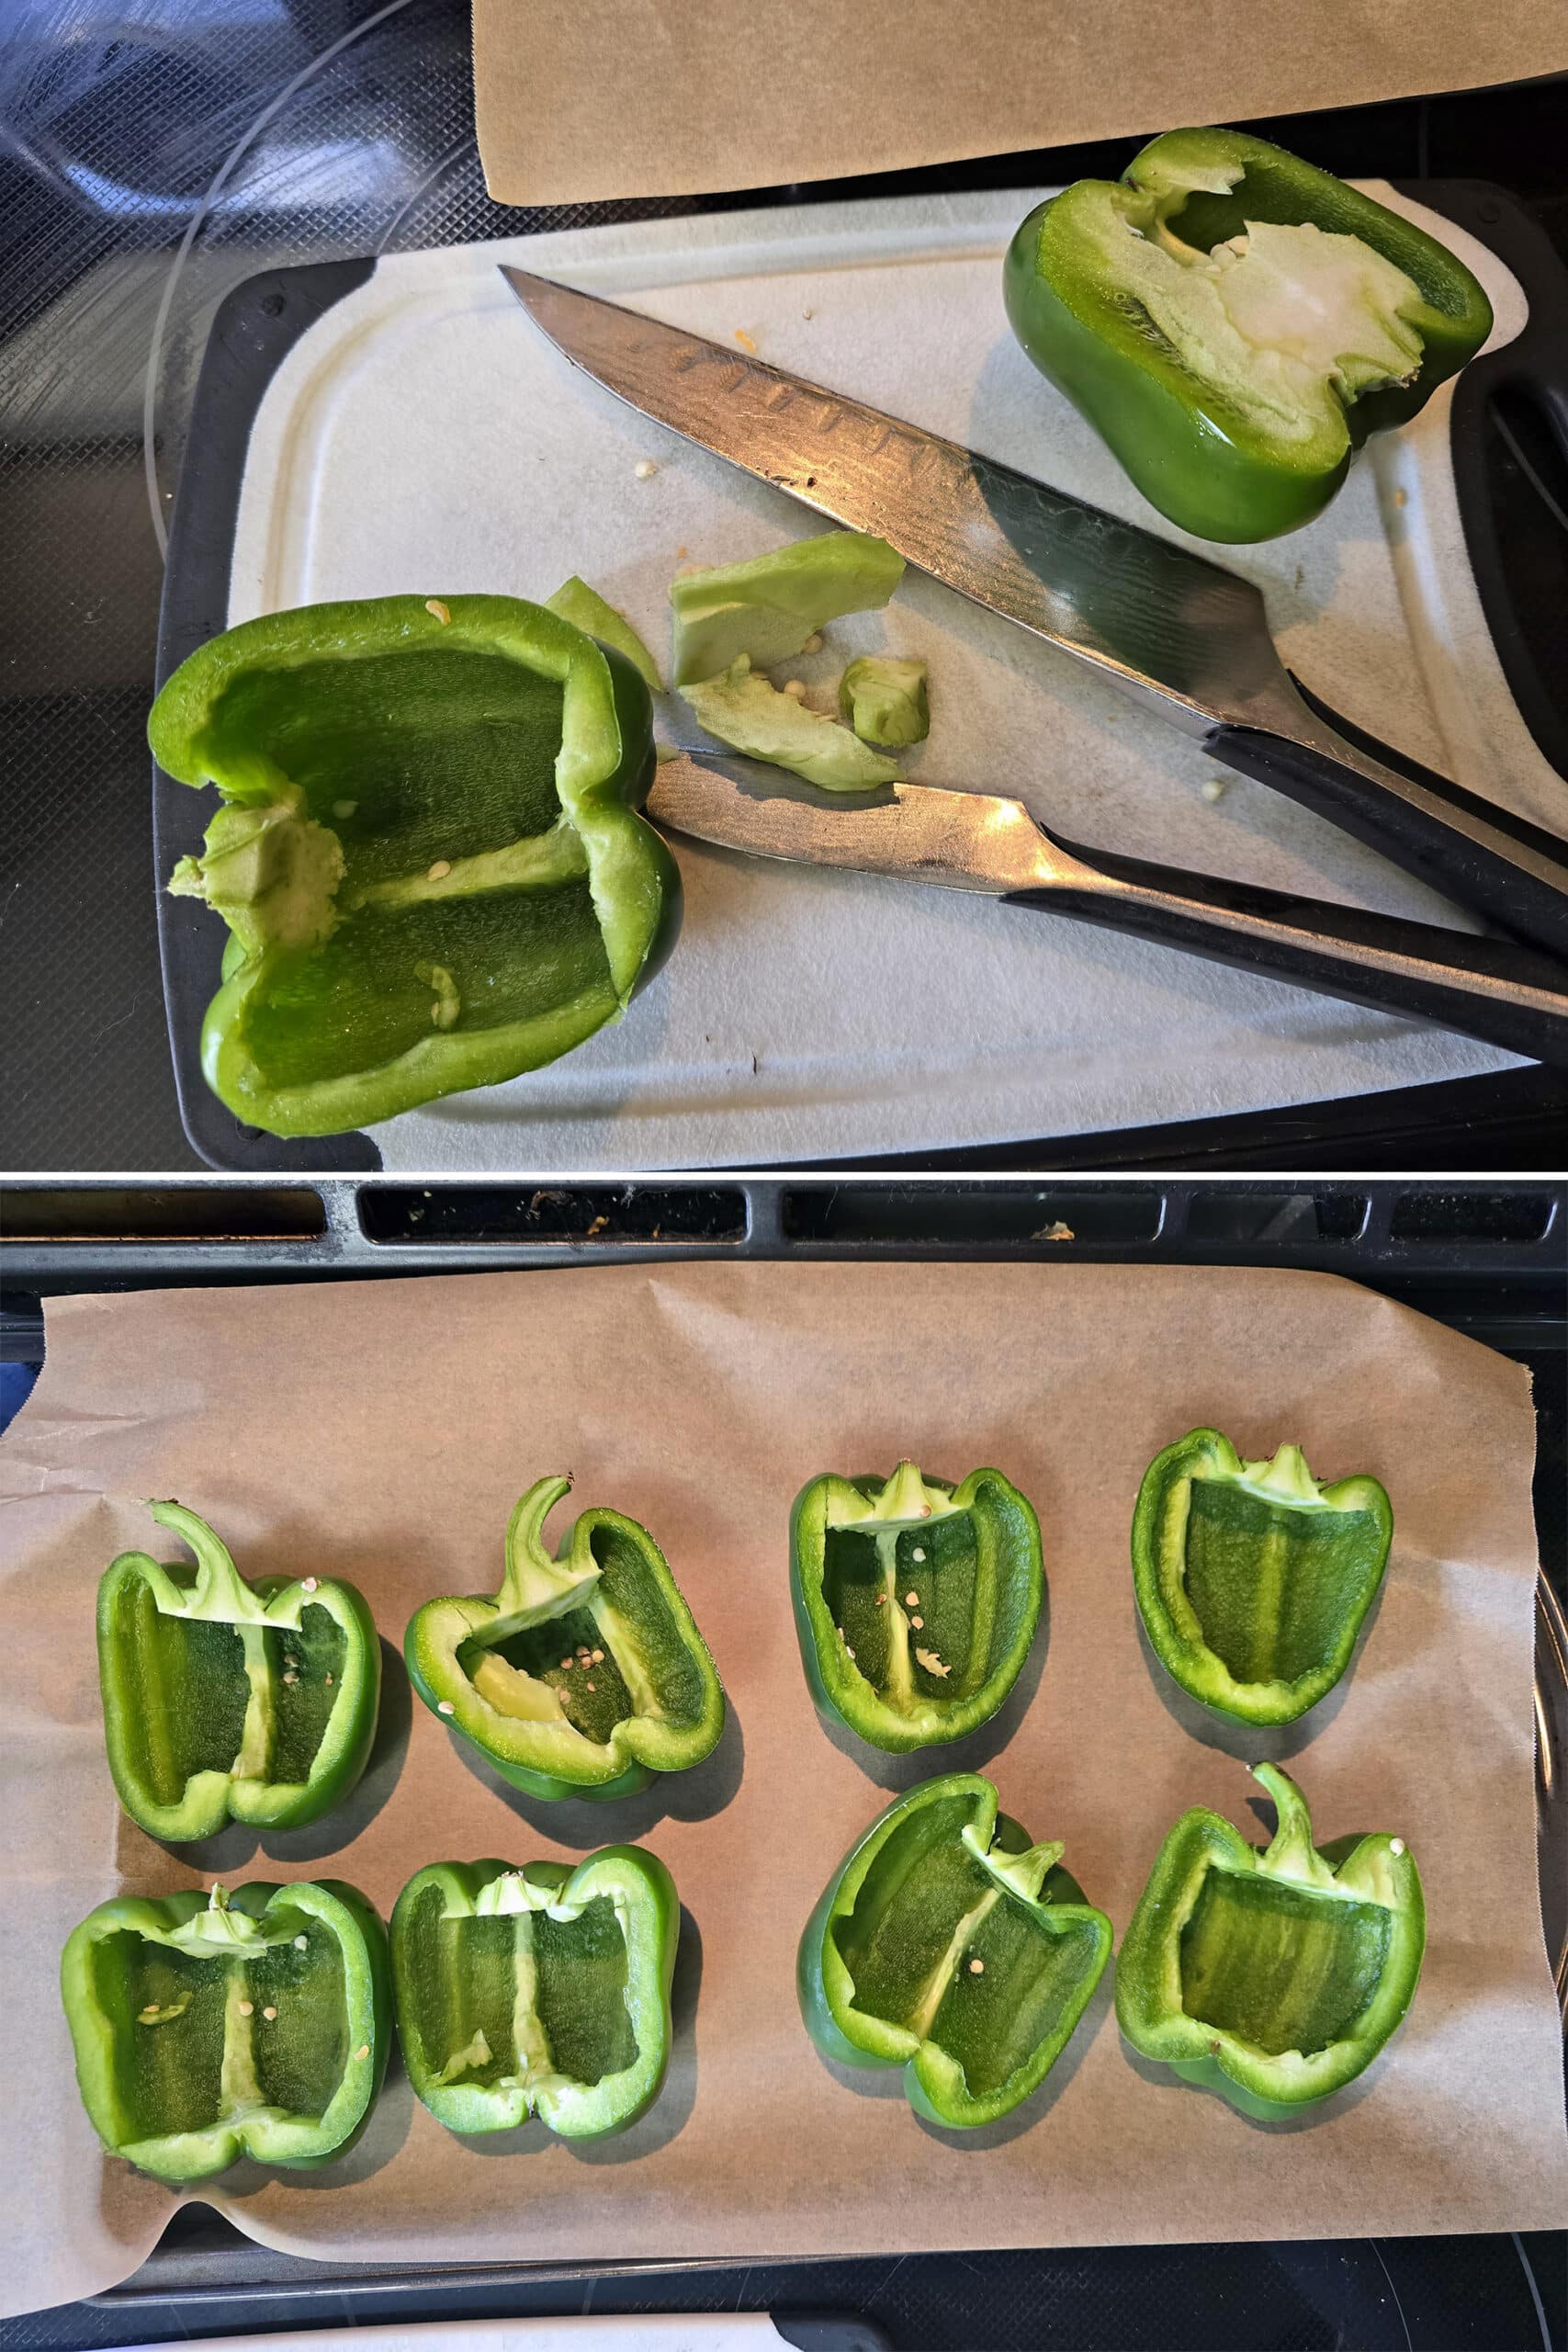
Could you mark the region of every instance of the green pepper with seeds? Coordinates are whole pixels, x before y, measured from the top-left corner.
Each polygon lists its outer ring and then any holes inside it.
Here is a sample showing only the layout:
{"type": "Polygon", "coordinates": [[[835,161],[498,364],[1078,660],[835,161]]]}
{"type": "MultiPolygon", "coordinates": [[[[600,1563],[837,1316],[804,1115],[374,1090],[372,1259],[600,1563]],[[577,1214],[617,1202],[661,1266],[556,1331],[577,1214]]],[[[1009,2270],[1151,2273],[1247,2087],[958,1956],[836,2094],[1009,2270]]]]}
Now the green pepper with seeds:
{"type": "Polygon", "coordinates": [[[152,1519],[188,1544],[196,1563],[163,1566],[139,1551],[119,1555],[99,1580],[96,1624],[108,1766],[124,1809],[150,1836],[176,1842],[208,1837],[230,1819],[269,1829],[295,1828],[318,1818],[349,1794],[364,1772],[375,1739],[380,1691],[380,1646],[369,1609],[354,1586],[336,1578],[268,1577],[248,1584],[209,1524],[175,1501],[150,1503],[152,1519]]]}
{"type": "Polygon", "coordinates": [[[1425,1908],[1419,1871],[1404,1840],[1384,1834],[1346,1838],[1317,1850],[1305,1799],[1285,1772],[1265,1762],[1254,1771],[1277,1805],[1277,1832],[1266,1850],[1252,1847],[1228,1820],[1202,1807],[1187,1812],[1167,1836],[1126,1934],[1116,1969],[1116,2006],[1121,2030],[1136,2051],[1189,2081],[1217,2090],[1242,2111],[1262,2120],[1289,2118],[1354,2079],[1371,2063],[1404,2018],[1414,1996],[1425,1947],[1425,1908]]]}
{"type": "Polygon", "coordinates": [[[406,1629],[405,1656],[412,1686],[427,1705],[512,1784],[536,1797],[604,1799],[636,1792],[660,1772],[679,1771],[701,1762],[716,1747],[724,1728],[726,1702],[713,1661],[660,1550],[648,1532],[626,1515],[602,1507],[581,1512],[553,1560],[543,1543],[544,1521],[572,1484],[568,1476],[536,1481],[515,1505],[507,1530],[504,1579],[495,1598],[437,1598],[417,1611],[406,1629]]]}
{"type": "Polygon", "coordinates": [[[352,1887],[331,1881],[182,1892],[161,1899],[126,1895],[101,1904],[72,1933],[62,1958],[61,1986],[84,2106],[106,2147],[149,2174],[176,2184],[220,2174],[243,2154],[269,2165],[314,2168],[347,2153],[365,2127],[383,2080],[391,2038],[391,1990],[386,1930],[372,1906],[352,1887]]]}
{"type": "Polygon", "coordinates": [[[1032,1845],[1016,1822],[999,1814],[996,1788],[978,1774],[951,1774],[926,1781],[892,1803],[855,1844],[817,1905],[803,1935],[797,1958],[797,1995],[807,2030],[823,2055],[856,2068],[903,2067],[906,2094],[919,2115],[951,2127],[970,2128],[999,2120],[1038,2086],[1067,2044],[1104,1970],[1112,1944],[1111,1924],[1061,1866],[1061,1844],[1032,1845]]]}
{"type": "Polygon", "coordinates": [[[1032,1506],[998,1471],[976,1469],[956,1487],[928,1478],[907,1461],[886,1480],[825,1474],[811,1480],[797,1497],[791,1517],[791,1587],[798,1641],[808,1682],[818,1707],[885,1752],[904,1752],[958,1739],[993,1716],[1012,1688],[1034,1638],[1044,1591],[1041,1533],[1032,1506]]]}

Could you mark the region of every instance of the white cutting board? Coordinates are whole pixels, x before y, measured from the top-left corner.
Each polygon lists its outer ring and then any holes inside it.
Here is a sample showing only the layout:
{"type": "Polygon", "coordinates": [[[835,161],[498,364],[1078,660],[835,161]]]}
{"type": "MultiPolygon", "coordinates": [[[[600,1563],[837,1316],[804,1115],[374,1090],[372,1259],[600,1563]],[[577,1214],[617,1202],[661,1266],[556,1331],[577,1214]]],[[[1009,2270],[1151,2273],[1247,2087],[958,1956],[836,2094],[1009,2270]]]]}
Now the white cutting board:
{"type": "MultiPolygon", "coordinates": [[[[566,364],[513,301],[495,266],[511,258],[728,343],[742,332],[764,358],[984,450],[1171,537],[1089,429],[1013,344],[999,299],[1001,254],[1039,190],[761,210],[571,232],[384,259],[290,351],[265,396],[251,439],[235,537],[229,619],[333,597],[486,591],[542,598],[575,571],[622,607],[664,662],[669,579],[680,562],[728,562],[824,526],[793,502],[641,417],[566,364]]],[[[580,1171],[791,1161],[1052,1136],[1260,1109],[1496,1069],[1513,1057],[1480,1045],[1060,920],[942,891],[749,860],[679,840],[687,913],[676,955],[620,1023],[544,1071],[429,1105],[375,1130],[387,1167],[413,1172],[523,1168],[580,1171]]],[[[1429,919],[1461,921],[1427,890],[1319,820],[1239,777],[1212,802],[1201,787],[1223,770],[1088,669],[911,571],[887,612],[835,623],[822,654],[794,665],[815,692],[856,652],[879,646],[929,660],[932,733],[907,764],[917,780],[1016,795],[1076,841],[1429,919]]],[[[1568,791],[1538,754],[1508,701],[1461,560],[1441,393],[1418,424],[1359,461],[1328,514],[1287,539],[1218,554],[1262,585],[1285,662],[1334,708],[1413,755],[1562,829],[1568,791]],[[1466,720],[1446,740],[1433,704],[1466,720]]],[[[1488,285],[1505,342],[1526,316],[1517,282],[1483,247],[1380,185],[1374,191],[1447,239],[1488,285]]]]}

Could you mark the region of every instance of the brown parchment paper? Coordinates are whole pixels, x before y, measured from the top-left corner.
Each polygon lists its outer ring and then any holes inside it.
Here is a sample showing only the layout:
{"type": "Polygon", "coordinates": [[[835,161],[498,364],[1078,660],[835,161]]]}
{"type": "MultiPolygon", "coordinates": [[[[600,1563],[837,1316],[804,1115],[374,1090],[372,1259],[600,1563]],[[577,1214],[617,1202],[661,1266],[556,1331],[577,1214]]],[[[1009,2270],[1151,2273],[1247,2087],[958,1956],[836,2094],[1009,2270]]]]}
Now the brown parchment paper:
{"type": "Polygon", "coordinates": [[[476,113],[480,153],[491,198],[511,205],[671,195],[819,180],[1198,123],[1230,121],[1522,79],[1568,70],[1568,13],[1554,0],[1220,0],[1174,15],[1162,0],[473,0],[476,113]]]}
{"type": "Polygon", "coordinates": [[[238,2168],[200,2192],[265,2243],[319,2256],[402,2261],[780,2256],[1024,2245],[1544,2227],[1568,2220],[1561,2051],[1536,1890],[1531,1748],[1532,1412],[1521,1369],[1359,1288],[1313,1274],[1064,1267],[700,1264],[257,1289],[206,1289],[51,1303],[43,1378],[2,1449],[4,1758],[5,2300],[22,2310],[110,2285],[149,2249],[175,2199],[101,2154],[76,2100],[54,1983],[60,1943],[80,1915],[118,1888],[164,1892],[207,1875],[346,1876],[387,1911],[407,1875],[434,1858],[572,1856],[615,1838],[641,1838],[670,1864],[689,1917],[676,1986],[678,2038],[664,2095],[627,2136],[572,2148],[535,2125],[488,2143],[451,2137],[413,2100],[397,2066],[360,2148],[315,2176],[238,2168]],[[1160,1444],[1206,1420],[1257,1455],[1292,1437],[1320,1475],[1375,1472],[1394,1498],[1396,1541],[1379,1614],[1348,1682],[1275,1752],[1291,1752],[1321,1837],[1381,1827],[1412,1841],[1430,1908],[1427,1970],[1408,2023],[1371,2072],[1307,2123],[1265,2128],[1130,2057],[1115,2032],[1110,1975],[1036,2100],[987,2133],[943,2136],[915,2120],[896,2075],[836,2078],[805,2038],[792,1982],[797,1934],[840,1855],[900,1784],[977,1762],[1032,1835],[1064,1838],[1068,1864],[1122,1931],[1169,1823],[1197,1802],[1253,1824],[1243,1762],[1193,1732],[1139,1645],[1126,1545],[1138,1478],[1160,1444]],[[643,1520],[663,1544],[719,1663],[733,1718],[710,1763],[618,1805],[536,1804],[487,1776],[389,1669],[383,1735],[364,1789],[339,1815],[265,1845],[232,1828],[200,1850],[164,1851],[119,1815],[103,1758],[94,1647],[95,1580],[116,1550],[156,1539],[140,1498],[173,1493],[214,1520],[246,1572],[344,1573],[360,1583],[394,1646],[414,1605],[436,1592],[494,1589],[509,1506],[536,1475],[573,1471],[577,1505],[608,1501],[643,1520]],[[807,1696],[787,1599],[786,1514],[797,1487],[821,1468],[890,1468],[901,1454],[948,1478],[996,1463],[1035,1500],[1045,1534],[1050,1626],[1003,1717],[962,1746],[895,1761],[828,1737],[807,1696]]]}

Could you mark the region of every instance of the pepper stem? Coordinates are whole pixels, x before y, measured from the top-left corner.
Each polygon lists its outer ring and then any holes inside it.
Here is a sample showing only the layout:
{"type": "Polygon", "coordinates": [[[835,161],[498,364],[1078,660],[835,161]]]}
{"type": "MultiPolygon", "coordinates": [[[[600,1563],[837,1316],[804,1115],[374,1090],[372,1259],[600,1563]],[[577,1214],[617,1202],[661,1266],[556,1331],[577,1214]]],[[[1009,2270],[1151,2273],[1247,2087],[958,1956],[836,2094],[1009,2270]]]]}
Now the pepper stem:
{"type": "Polygon", "coordinates": [[[1330,1886],[1334,1883],[1334,1871],[1314,1848],[1310,1811],[1300,1790],[1283,1771],[1265,1761],[1254,1768],[1254,1775],[1266,1788],[1276,1805],[1278,1820],[1275,1836],[1260,1860],[1258,1868],[1275,1876],[1311,1885],[1330,1886]]]}
{"type": "Polygon", "coordinates": [[[1001,1855],[994,1848],[987,1858],[988,1869],[1005,1881],[1011,1893],[1029,1902],[1037,1902],[1045,1879],[1060,1860],[1065,1849],[1062,1841],[1039,1843],[1020,1854],[1001,1855]]]}
{"type": "Polygon", "coordinates": [[[178,1535],[194,1553],[197,1566],[197,1582],[180,1613],[193,1619],[232,1623],[259,1623],[265,1619],[265,1608],[238,1572],[229,1550],[208,1523],[196,1513],[174,1500],[152,1500],[147,1506],[156,1522],[178,1535]]]}
{"type": "Polygon", "coordinates": [[[511,1516],[506,1537],[506,1570],[495,1600],[498,1621],[484,1630],[489,1642],[527,1625],[562,1615],[581,1603],[603,1574],[583,1544],[581,1559],[575,1540],[569,1554],[560,1563],[551,1558],[543,1543],[542,1527],[552,1508],[570,1490],[570,1476],[554,1476],[538,1480],[521,1497],[511,1516]]]}
{"type": "Polygon", "coordinates": [[[1308,1468],[1301,1448],[1293,1443],[1281,1444],[1270,1461],[1243,1461],[1241,1474],[1249,1487],[1283,1501],[1299,1504],[1310,1504],[1318,1501],[1321,1488],[1308,1468]]]}

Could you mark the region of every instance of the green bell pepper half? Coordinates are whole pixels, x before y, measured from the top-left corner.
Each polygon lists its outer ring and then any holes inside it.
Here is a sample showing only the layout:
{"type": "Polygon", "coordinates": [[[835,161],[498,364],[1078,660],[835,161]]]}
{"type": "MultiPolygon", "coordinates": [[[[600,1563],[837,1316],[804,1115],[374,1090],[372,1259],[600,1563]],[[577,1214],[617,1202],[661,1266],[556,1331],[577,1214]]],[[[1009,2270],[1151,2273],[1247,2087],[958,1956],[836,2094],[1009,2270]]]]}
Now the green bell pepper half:
{"type": "Polygon", "coordinates": [[[1111,1923],[1060,1866],[1061,1844],[1033,1845],[1016,1822],[998,1814],[997,1791],[982,1775],[957,1773],[931,1779],[897,1798],[855,1843],[812,1913],[797,1951],[797,1995],[807,2030],[821,2053],[843,2064],[864,2068],[902,2067],[908,2103],[928,2120],[956,2128],[983,2125],[1009,2113],[1042,2082],[1068,2041],[1105,1967],[1113,1941],[1111,1923]]]}
{"type": "Polygon", "coordinates": [[[354,1586],[328,1577],[243,1579],[229,1551],[204,1520],[174,1501],[150,1503],[152,1518],[189,1544],[197,1563],[162,1566],[142,1552],[116,1557],[99,1582],[96,1617],[107,1762],[124,1810],[151,1836],[174,1842],[208,1837],[231,1819],[268,1829],[292,1828],[315,1820],[349,1794],[362,1775],[375,1741],[380,1690],[380,1646],[369,1609],[354,1586]]]}
{"type": "Polygon", "coordinates": [[[1270,1461],[1243,1461],[1220,1431],[1201,1428],[1162,1451],[1145,1474],[1134,1511],[1131,1547],[1136,1600],[1151,1645],[1167,1670],[1190,1695],[1230,1720],[1267,1726],[1292,1723],[1324,1698],[1343,1675],[1383,1576],[1393,1535],[1392,1508],[1378,1480],[1360,1475],[1327,1486],[1313,1478],[1298,1446],[1284,1443],[1270,1461]]]}
{"type": "Polygon", "coordinates": [[[663,2085],[671,2038],[671,1988],[679,1933],[679,1902],[671,1874],[656,1857],[632,1845],[603,1849],[577,1865],[536,1861],[518,1869],[498,1860],[430,1864],[406,1884],[392,1912],[391,1945],[400,2045],[411,2083],[421,2101],[453,2132],[476,2133],[512,2128],[537,2114],[556,2134],[582,2139],[621,2131],[645,2111],[663,2085]]]}
{"type": "Polygon", "coordinates": [[[995,1469],[974,1470],[957,1488],[926,1478],[907,1461],[886,1481],[825,1474],[811,1480],[796,1498],[791,1516],[791,1590],[802,1660],[816,1704],[872,1745],[886,1752],[906,1752],[958,1739],[988,1719],[1007,1699],[1033,1640],[1044,1595],[1039,1521],[1026,1498],[995,1469]]]}
{"type": "Polygon", "coordinates": [[[175,2184],[208,2178],[245,2154],[271,2166],[313,2167],[345,2154],[362,2132],[383,2080],[391,2037],[391,1991],[386,1930],[372,1906],[351,1886],[327,1881],[184,1892],[162,1898],[122,1896],[99,1905],[72,1933],[62,1958],[62,1993],[84,2105],[106,2148],[148,2173],[175,2184]]]}
{"type": "Polygon", "coordinates": [[[1404,1840],[1385,1834],[1339,1839],[1318,1852],[1305,1800],[1286,1773],[1265,1762],[1254,1770],[1277,1806],[1278,1828],[1267,1849],[1255,1849],[1229,1822],[1205,1808],[1190,1810],[1168,1834],[1124,1939],[1115,1973],[1120,2030],[1136,2051],[1190,2082],[1218,2090],[1240,2110],[1261,2120],[1286,2118],[1343,2086],[1367,2068],[1402,2021],[1414,1997],[1426,1942],[1421,1877],[1404,1840]]]}
{"type": "Polygon", "coordinates": [[[301,607],[245,623],[201,646],[166,682],[152,708],[148,735],[159,765],[186,785],[216,784],[224,797],[199,856],[180,861],[169,889],[206,899],[231,927],[221,985],[203,1021],[202,1066],[209,1086],[241,1120],[280,1136],[327,1134],[378,1121],[463,1089],[498,1083],[553,1060],[617,1017],[672,946],[680,909],[679,870],[660,837],[639,813],[654,772],[649,691],[631,663],[547,608],[506,596],[402,596],[301,607]]]}
{"type": "Polygon", "coordinates": [[[1220,128],[1168,131],[1141,149],[1119,183],[1082,179],[1035,209],[1016,232],[1003,267],[1006,307],[1016,336],[1033,364],[1076,404],[1153,505],[1183,528],[1209,540],[1250,542],[1302,526],[1328,503],[1368,434],[1404,423],[1482,347],[1492,327],[1492,309],[1476,277],[1451,252],[1408,220],[1325,172],[1250,134],[1220,128]]]}
{"type": "Polygon", "coordinates": [[[680,1771],[703,1761],[716,1745],[725,1725],[725,1700],[714,1663],[659,1546],[637,1521],[604,1507],[581,1512],[553,1561],[543,1543],[543,1521],[571,1485],[569,1476],[537,1480],[518,1501],[508,1524],[503,1582],[494,1599],[437,1598],[417,1611],[407,1627],[404,1657],[419,1697],[513,1785],[541,1799],[610,1799],[640,1791],[660,1772],[680,1771]]]}

